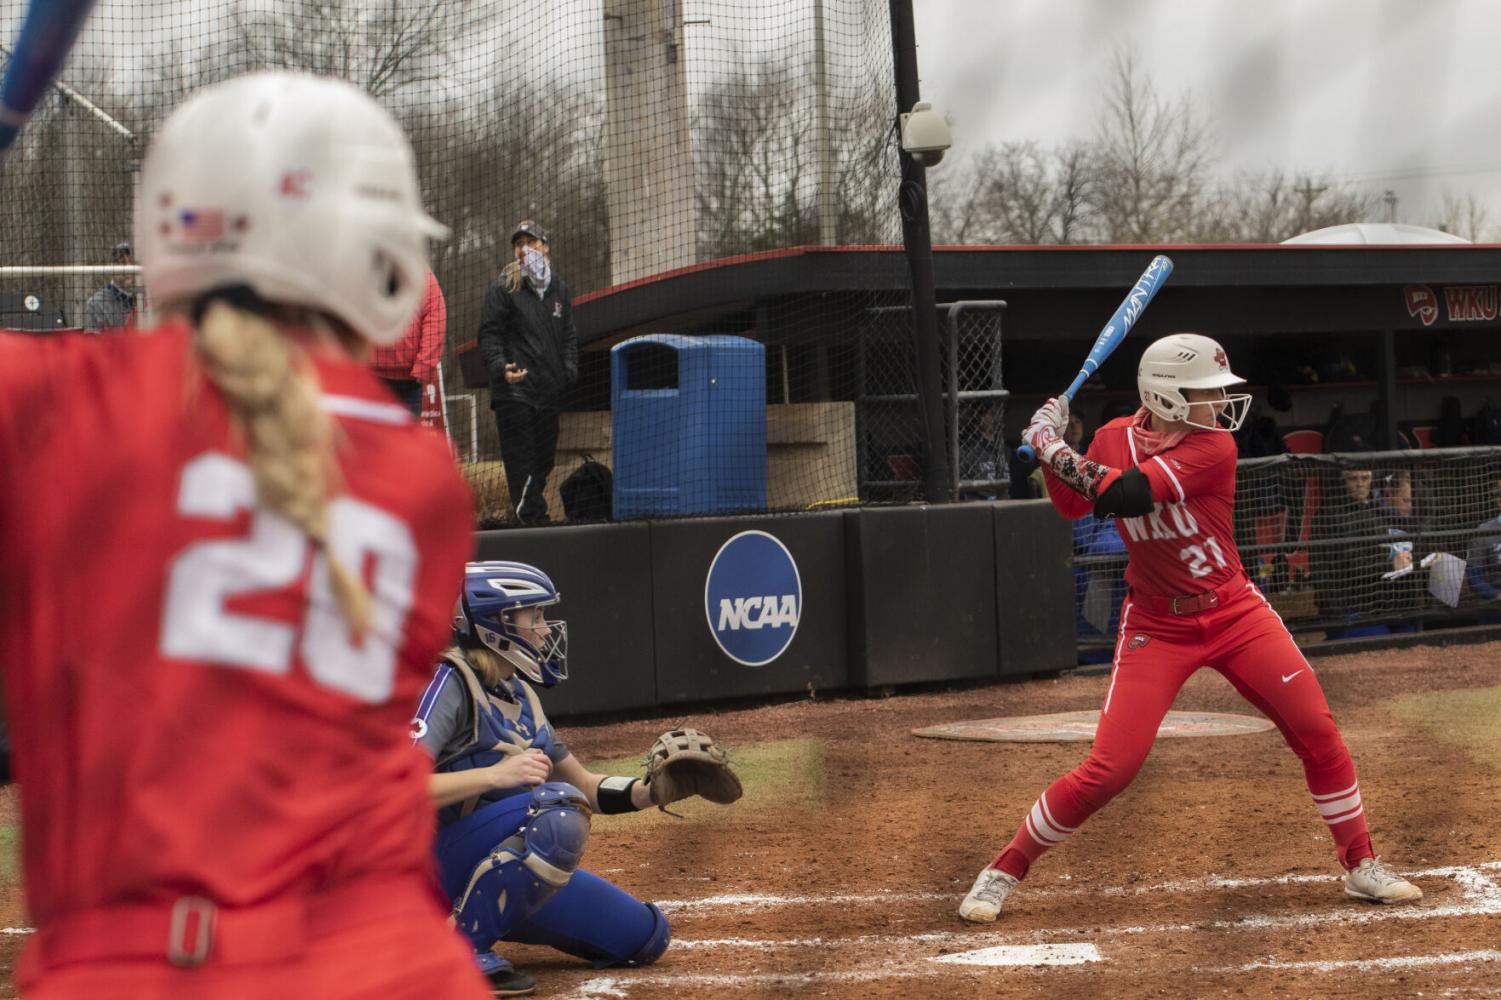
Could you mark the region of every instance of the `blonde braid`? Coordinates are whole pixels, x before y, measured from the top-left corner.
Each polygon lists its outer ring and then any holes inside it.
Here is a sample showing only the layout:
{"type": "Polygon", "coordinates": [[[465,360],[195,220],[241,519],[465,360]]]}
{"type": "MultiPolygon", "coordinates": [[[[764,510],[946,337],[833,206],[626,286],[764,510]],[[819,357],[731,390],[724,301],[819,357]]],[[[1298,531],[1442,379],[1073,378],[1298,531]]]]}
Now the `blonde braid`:
{"type": "Polygon", "coordinates": [[[523,276],[519,261],[512,259],[503,269],[502,273],[503,287],[507,293],[515,293],[521,288],[523,276]]]}
{"type": "Polygon", "coordinates": [[[269,319],[216,300],[208,305],[197,328],[197,349],[208,379],[221,390],[232,416],[246,433],[248,458],[259,503],[299,527],[325,556],[335,600],[353,630],[362,636],[370,623],[370,596],[363,583],[328,551],[327,482],[332,470],[332,422],[320,408],[318,381],[301,366],[290,339],[269,319]]]}
{"type": "Polygon", "coordinates": [[[479,646],[465,649],[455,646],[451,646],[440,655],[447,657],[456,655],[461,657],[469,664],[485,687],[492,687],[506,678],[508,665],[498,654],[486,647],[479,646]]]}

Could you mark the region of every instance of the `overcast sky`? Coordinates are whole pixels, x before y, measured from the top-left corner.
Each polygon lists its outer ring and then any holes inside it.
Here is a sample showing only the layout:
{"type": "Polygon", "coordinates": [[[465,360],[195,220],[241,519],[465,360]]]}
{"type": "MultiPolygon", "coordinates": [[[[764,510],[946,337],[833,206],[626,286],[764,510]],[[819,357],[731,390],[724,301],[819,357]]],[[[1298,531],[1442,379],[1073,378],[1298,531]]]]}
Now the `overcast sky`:
{"type": "MultiPolygon", "coordinates": [[[[1129,51],[1165,98],[1188,94],[1218,130],[1226,169],[1313,171],[1369,189],[1397,191],[1399,221],[1426,223],[1435,214],[1442,192],[1473,193],[1488,207],[1490,229],[1501,234],[1501,0],[914,0],[923,95],[949,110],[956,121],[956,152],[988,143],[1030,139],[1048,145],[1093,135],[1117,51],[1129,51]]],[[[691,54],[716,66],[724,62],[715,39],[730,36],[741,59],[755,47],[747,40],[779,41],[778,25],[801,45],[810,43],[812,0],[684,0],[690,19],[712,14],[711,25],[690,28],[691,54]]],[[[191,33],[224,18],[228,0],[102,0],[79,47],[129,59],[132,43],[175,31],[191,33]]],[[[598,69],[599,0],[558,0],[539,7],[540,60],[598,69]],[[568,39],[587,50],[569,50],[568,39]]],[[[9,37],[24,5],[15,0],[0,7],[0,29],[9,37]]],[[[468,52],[450,68],[456,73],[486,69],[468,52]]],[[[885,4],[870,0],[878,17],[885,4]]]]}
{"type": "Polygon", "coordinates": [[[1398,221],[1425,223],[1444,190],[1485,198],[1491,226],[1501,223],[1501,3],[1496,0],[914,0],[923,96],[945,106],[956,120],[958,144],[969,145],[1031,139],[1047,144],[1092,136],[1116,50],[1127,46],[1164,97],[1188,93],[1221,133],[1227,168],[1312,170],[1399,195],[1398,221]]]}

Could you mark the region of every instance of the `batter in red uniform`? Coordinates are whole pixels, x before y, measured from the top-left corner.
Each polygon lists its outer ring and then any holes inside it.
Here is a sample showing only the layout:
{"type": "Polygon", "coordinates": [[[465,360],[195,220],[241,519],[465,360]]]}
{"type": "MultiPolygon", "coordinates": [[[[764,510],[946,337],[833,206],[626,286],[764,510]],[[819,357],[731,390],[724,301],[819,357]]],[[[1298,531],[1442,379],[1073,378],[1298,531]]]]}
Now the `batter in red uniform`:
{"type": "Polygon", "coordinates": [[[470,498],[441,438],[421,428],[359,360],[368,344],[394,341],[418,308],[426,283],[427,239],[442,230],[422,212],[412,151],[394,120],[354,86],[307,76],[266,73],[232,80],[195,95],[162,126],[143,164],[135,209],[138,249],[153,303],[169,317],[154,331],[105,337],[0,335],[0,656],[22,812],[26,895],[35,928],[16,973],[28,998],[440,998],[489,996],[432,885],[429,759],[410,744],[408,719],[446,637],[472,539],[470,498]]]}
{"type": "Polygon", "coordinates": [[[1301,761],[1314,806],[1333,836],[1349,897],[1384,903],[1417,900],[1420,889],[1390,872],[1373,854],[1354,764],[1331,715],[1317,678],[1280,619],[1243,570],[1231,531],[1237,454],[1230,432],[1240,427],[1250,396],[1225,392],[1239,383],[1221,346],[1205,336],[1176,333],[1147,347],[1137,374],[1142,407],[1134,416],[1113,420],[1098,431],[1085,457],[1076,453],[1060,439],[1068,418],[1067,399],[1049,400],[1035,415],[1025,434],[1043,464],[1050,497],[1063,517],[1113,516],[1129,553],[1127,586],[1110,680],[1092,749],[1086,761],[1048,787],[1033,805],[1009,845],[981,872],[959,909],[962,918],[979,922],[995,921],[1006,898],[1045,850],[1060,844],[1132,781],[1154,742],[1159,725],[1185,681],[1203,665],[1216,670],[1273,722],[1301,761]]]}

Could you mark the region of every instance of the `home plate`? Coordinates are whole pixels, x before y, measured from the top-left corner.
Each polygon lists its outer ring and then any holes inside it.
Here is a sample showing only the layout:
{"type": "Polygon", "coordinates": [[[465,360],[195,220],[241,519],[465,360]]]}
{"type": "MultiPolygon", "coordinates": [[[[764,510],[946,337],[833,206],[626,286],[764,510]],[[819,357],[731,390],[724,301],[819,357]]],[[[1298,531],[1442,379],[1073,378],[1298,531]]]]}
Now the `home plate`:
{"type": "Polygon", "coordinates": [[[997,946],[932,958],[931,961],[941,963],[998,967],[1006,966],[1073,965],[1104,961],[1095,944],[1050,944],[997,946]]]}
{"type": "MultiPolygon", "coordinates": [[[[928,738],[969,741],[1014,742],[1061,742],[1093,740],[1099,720],[1099,711],[1076,712],[1022,717],[1011,717],[952,723],[912,730],[913,735],[928,738]]],[[[1187,712],[1174,711],[1167,714],[1158,730],[1158,737],[1196,737],[1237,735],[1273,730],[1273,723],[1264,718],[1229,713],[1187,712]]]]}

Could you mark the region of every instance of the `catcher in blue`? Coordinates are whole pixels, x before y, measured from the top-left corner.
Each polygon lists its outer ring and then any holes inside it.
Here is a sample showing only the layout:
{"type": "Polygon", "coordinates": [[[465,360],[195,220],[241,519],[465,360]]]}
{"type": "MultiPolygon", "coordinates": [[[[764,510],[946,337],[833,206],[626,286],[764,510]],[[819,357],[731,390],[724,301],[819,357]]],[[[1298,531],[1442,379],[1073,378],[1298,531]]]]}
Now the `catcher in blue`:
{"type": "Polygon", "coordinates": [[[440,816],[436,850],[442,888],[452,902],[455,926],[468,940],[497,997],[531,994],[537,982],[492,951],[498,941],[546,944],[601,966],[650,964],[665,952],[671,935],[662,911],[580,867],[593,812],[609,814],[661,807],[696,794],[721,804],[738,800],[742,789],[722,750],[696,729],[673,730],[658,738],[648,755],[646,779],[604,776],[589,771],[573,756],[548,721],[533,684],[549,687],[566,678],[567,623],[546,616],[561,598],[549,577],[536,567],[516,562],[470,562],[454,622],[455,646],[446,651],[413,719],[413,736],[436,760],[430,788],[440,816]]]}

